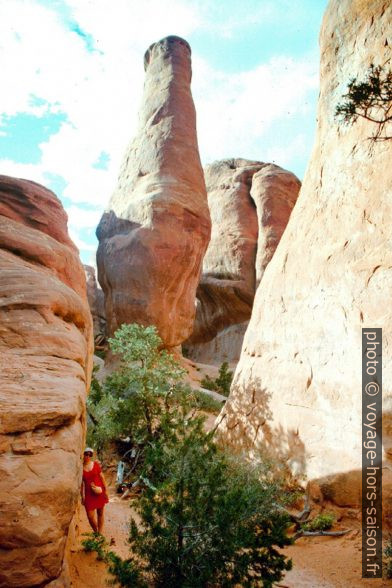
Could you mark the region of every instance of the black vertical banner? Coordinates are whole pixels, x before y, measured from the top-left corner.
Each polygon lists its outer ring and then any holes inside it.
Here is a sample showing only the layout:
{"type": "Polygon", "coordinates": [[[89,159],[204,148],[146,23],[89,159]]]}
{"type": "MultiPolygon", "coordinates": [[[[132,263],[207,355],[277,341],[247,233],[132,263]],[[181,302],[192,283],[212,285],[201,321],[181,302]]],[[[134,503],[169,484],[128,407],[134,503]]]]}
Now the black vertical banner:
{"type": "Polygon", "coordinates": [[[382,578],[382,573],[382,328],[363,328],[362,333],[362,578],[382,578]]]}

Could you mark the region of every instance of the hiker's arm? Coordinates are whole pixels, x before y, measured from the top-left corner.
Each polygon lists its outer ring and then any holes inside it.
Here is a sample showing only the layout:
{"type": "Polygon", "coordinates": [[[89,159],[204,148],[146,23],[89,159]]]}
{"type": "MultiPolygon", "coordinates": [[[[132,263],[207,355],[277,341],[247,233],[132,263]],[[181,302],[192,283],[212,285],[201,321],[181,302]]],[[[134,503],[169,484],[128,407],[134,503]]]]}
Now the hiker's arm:
{"type": "Polygon", "coordinates": [[[84,490],[84,483],[82,479],[80,491],[81,493],[81,502],[83,506],[84,504],[85,495],[84,490]]]}
{"type": "Polygon", "coordinates": [[[103,485],[106,495],[107,493],[107,486],[106,481],[104,477],[103,473],[101,470],[100,475],[103,485]]]}

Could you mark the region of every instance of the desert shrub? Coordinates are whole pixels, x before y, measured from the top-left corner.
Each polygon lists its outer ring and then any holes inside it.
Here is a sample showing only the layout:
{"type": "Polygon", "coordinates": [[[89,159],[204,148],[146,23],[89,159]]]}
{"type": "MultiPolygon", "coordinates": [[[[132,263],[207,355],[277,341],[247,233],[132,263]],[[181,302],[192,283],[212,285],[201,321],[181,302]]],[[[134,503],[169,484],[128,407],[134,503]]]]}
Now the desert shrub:
{"type": "Polygon", "coordinates": [[[107,545],[106,539],[103,535],[96,533],[84,533],[83,536],[87,537],[82,542],[83,547],[86,552],[90,552],[94,551],[97,555],[97,559],[102,561],[106,559],[107,545]]]}
{"type": "MultiPolygon", "coordinates": [[[[279,550],[292,542],[285,533],[291,523],[288,516],[277,507],[284,493],[280,484],[274,480],[268,467],[261,462],[255,466],[232,458],[217,447],[211,434],[204,431],[202,419],[196,416],[190,420],[183,412],[174,423],[162,425],[169,430],[158,441],[149,447],[144,466],[144,476],[148,482],[140,499],[133,503],[141,522],[131,521],[130,536],[131,557],[125,561],[107,551],[102,559],[116,562],[108,569],[122,586],[140,586],[144,582],[157,587],[169,586],[203,588],[214,585],[225,587],[238,585],[271,587],[282,578],[285,571],[291,569],[291,562],[279,550]],[[128,580],[125,573],[131,574],[128,580]]],[[[97,552],[101,554],[103,549],[98,544],[97,552]]]]}
{"type": "Polygon", "coordinates": [[[250,466],[232,458],[217,447],[212,434],[204,431],[202,420],[196,416],[190,420],[183,414],[178,416],[176,426],[151,447],[146,457],[146,475],[150,477],[151,483],[136,507],[142,524],[131,523],[130,543],[133,550],[143,563],[143,573],[153,577],[155,586],[202,587],[211,585],[228,586],[271,586],[282,578],[284,571],[291,568],[291,563],[277,550],[291,543],[286,534],[290,522],[286,514],[276,508],[276,503],[283,492],[281,486],[272,480],[268,468],[250,466]]]}
{"type": "Polygon", "coordinates": [[[218,377],[214,379],[207,375],[201,380],[201,386],[209,390],[215,391],[225,396],[229,396],[231,383],[233,378],[233,372],[229,370],[229,364],[224,361],[220,367],[218,377]]]}
{"type": "MultiPolygon", "coordinates": [[[[133,503],[141,522],[131,521],[130,530],[131,557],[124,561],[109,550],[107,545],[94,538],[88,543],[84,543],[86,549],[97,551],[121,586],[141,586],[152,581],[155,586],[197,587],[218,586],[272,586],[292,565],[278,549],[292,543],[285,532],[290,524],[288,516],[279,507],[284,498],[283,487],[274,477],[270,468],[262,461],[250,465],[237,457],[233,459],[215,443],[213,432],[206,432],[200,410],[205,408],[206,396],[195,393],[181,382],[185,372],[172,357],[161,349],[161,341],[154,327],[145,328],[138,325],[123,325],[110,341],[112,351],[121,357],[121,366],[92,394],[90,408],[94,414],[94,433],[97,446],[120,435],[129,436],[134,443],[144,448],[138,474],[143,490],[133,503]]],[[[221,374],[227,374],[227,367],[222,366],[221,374]]]]}
{"type": "Polygon", "coordinates": [[[392,138],[384,133],[387,124],[392,122],[392,114],[391,110],[392,102],[392,70],[386,71],[383,66],[375,66],[371,64],[363,80],[359,81],[355,78],[351,79],[348,85],[347,92],[343,97],[345,101],[337,105],[335,115],[342,118],[343,122],[347,124],[354,124],[360,118],[366,119],[376,125],[376,130],[371,139],[375,141],[387,140],[392,138]]]}
{"type": "Polygon", "coordinates": [[[222,402],[218,401],[199,390],[193,390],[192,392],[194,396],[196,405],[197,405],[198,409],[204,411],[215,414],[218,414],[222,408],[223,405],[222,402]]]}
{"type": "Polygon", "coordinates": [[[335,515],[332,513],[323,513],[316,516],[311,522],[305,523],[301,526],[302,530],[307,531],[325,531],[330,529],[333,525],[335,521],[335,515]]]}
{"type": "Polygon", "coordinates": [[[111,350],[122,359],[119,368],[106,378],[101,386],[93,382],[87,405],[93,422],[89,436],[93,440],[97,449],[102,449],[111,441],[121,436],[129,436],[136,444],[143,445],[152,440],[159,432],[160,413],[172,410],[175,405],[184,401],[188,390],[180,381],[186,373],[170,354],[161,348],[162,342],[154,326],[146,327],[137,324],[122,325],[109,342],[111,350]]]}
{"type": "Polygon", "coordinates": [[[83,533],[86,538],[81,542],[85,552],[96,552],[98,561],[104,561],[107,565],[109,573],[114,576],[114,580],[107,583],[118,584],[121,586],[132,586],[135,588],[144,588],[147,586],[142,579],[140,571],[132,558],[124,560],[108,548],[108,544],[104,536],[96,533],[83,533]]]}

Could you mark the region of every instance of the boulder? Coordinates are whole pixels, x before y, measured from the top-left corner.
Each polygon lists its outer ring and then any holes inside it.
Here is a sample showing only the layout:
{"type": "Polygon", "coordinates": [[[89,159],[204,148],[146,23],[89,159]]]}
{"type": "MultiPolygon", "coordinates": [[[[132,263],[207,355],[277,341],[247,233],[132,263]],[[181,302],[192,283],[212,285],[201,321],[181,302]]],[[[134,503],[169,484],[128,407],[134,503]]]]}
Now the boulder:
{"type": "MultiPolygon", "coordinates": [[[[197,312],[193,331],[186,347],[195,360],[192,344],[202,344],[213,340],[222,331],[233,325],[247,321],[250,317],[256,288],[273,254],[287,223],[299,191],[300,183],[295,175],[273,164],[241,159],[229,159],[216,162],[206,167],[205,173],[212,227],[211,239],[203,264],[203,271],[197,292],[197,312]]],[[[199,354],[195,348],[195,355],[199,354]]]]}
{"type": "MultiPolygon", "coordinates": [[[[292,472],[317,481],[324,494],[339,504],[358,505],[360,499],[361,437],[361,327],[383,327],[384,443],[387,474],[391,468],[392,442],[391,399],[392,363],[391,359],[392,313],[386,297],[392,288],[392,250],[390,242],[390,227],[392,223],[392,141],[373,142],[374,122],[359,120],[351,126],[344,125],[334,114],[353,76],[363,79],[371,63],[386,64],[390,54],[387,38],[392,20],[392,5],[382,0],[331,0],[324,17],[321,34],[321,83],[315,144],[300,194],[278,248],[266,269],[256,295],[250,323],[246,333],[229,400],[221,415],[220,431],[227,442],[252,452],[260,447],[285,460],[292,472]]],[[[392,487],[385,476],[385,497],[392,487]]]]}
{"type": "Polygon", "coordinates": [[[118,185],[100,222],[97,231],[99,242],[97,257],[98,278],[104,292],[109,335],[123,323],[137,322],[144,325],[155,324],[166,348],[176,347],[190,336],[195,312],[195,296],[203,258],[210,236],[210,220],[203,172],[198,151],[195,110],[190,89],[191,77],[191,49],[182,38],[170,36],[150,46],[145,56],[146,74],[139,129],[136,137],[127,151],[120,173],[118,185]]]}
{"type": "Polygon", "coordinates": [[[67,234],[67,217],[60,202],[52,192],[33,182],[0,175],[0,496],[0,586],[15,587],[40,586],[63,581],[63,556],[68,529],[79,496],[81,476],[81,456],[85,433],[85,400],[90,378],[92,361],[92,321],[87,302],[84,272],[77,250],[67,234]]]}

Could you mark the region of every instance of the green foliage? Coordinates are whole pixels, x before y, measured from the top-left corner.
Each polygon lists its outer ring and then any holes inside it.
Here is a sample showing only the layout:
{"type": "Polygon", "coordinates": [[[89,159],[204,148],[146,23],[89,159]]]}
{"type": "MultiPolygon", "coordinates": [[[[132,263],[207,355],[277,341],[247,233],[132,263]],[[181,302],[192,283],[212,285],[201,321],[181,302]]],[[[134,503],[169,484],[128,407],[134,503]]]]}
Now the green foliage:
{"type": "Polygon", "coordinates": [[[311,522],[305,523],[301,526],[302,530],[307,531],[322,531],[329,530],[333,525],[335,521],[335,515],[332,513],[324,513],[316,516],[311,522]]]}
{"type": "Polygon", "coordinates": [[[95,355],[104,360],[105,360],[106,356],[106,351],[103,349],[99,349],[95,348],[94,353],[95,355]]]}
{"type": "Polygon", "coordinates": [[[105,537],[98,533],[85,533],[82,535],[88,537],[82,541],[82,546],[86,552],[90,552],[95,551],[97,554],[97,559],[101,561],[105,560],[107,547],[107,543],[105,537]]]}
{"type": "Polygon", "coordinates": [[[210,378],[208,375],[201,380],[201,386],[209,390],[215,391],[225,396],[229,396],[230,391],[230,387],[233,377],[233,372],[229,370],[229,366],[228,362],[223,362],[219,370],[218,378],[214,379],[210,378]]]}
{"type": "Polygon", "coordinates": [[[138,566],[132,558],[129,558],[124,560],[112,551],[108,551],[106,557],[106,562],[108,565],[108,570],[115,578],[112,584],[119,583],[121,587],[147,588],[147,585],[142,578],[142,576],[138,566]]]}
{"type": "Polygon", "coordinates": [[[96,404],[101,400],[103,393],[102,387],[99,381],[96,377],[96,374],[99,370],[99,366],[95,365],[94,365],[92,373],[91,386],[90,384],[89,398],[92,404],[96,404]]]}
{"type": "Polygon", "coordinates": [[[218,414],[222,408],[223,404],[219,401],[204,393],[200,390],[193,390],[192,393],[194,397],[196,405],[198,409],[209,413],[218,414]]]}
{"type": "Polygon", "coordinates": [[[283,488],[272,481],[268,468],[261,464],[257,468],[235,461],[217,447],[211,433],[204,432],[202,420],[196,416],[189,420],[184,412],[160,440],[151,446],[146,456],[145,471],[150,483],[136,507],[142,524],[131,523],[130,541],[133,551],[141,562],[144,573],[153,578],[155,586],[204,587],[212,585],[227,586],[271,586],[282,578],[284,571],[291,568],[291,563],[276,549],[292,543],[285,533],[290,523],[286,514],[275,507],[283,488]]]}
{"type": "MultiPolygon", "coordinates": [[[[238,458],[234,459],[217,447],[212,432],[205,432],[204,419],[198,412],[206,409],[206,394],[196,393],[181,382],[185,372],[166,351],[161,350],[161,341],[154,327],[144,328],[138,325],[123,325],[110,341],[112,351],[122,358],[120,368],[94,389],[89,401],[89,410],[93,413],[95,445],[100,446],[121,435],[129,436],[134,443],[143,448],[143,457],[140,461],[138,476],[143,483],[143,492],[133,503],[141,522],[131,521],[130,534],[131,558],[123,560],[109,550],[105,543],[95,537],[84,542],[85,548],[97,552],[121,586],[142,586],[144,581],[148,585],[203,588],[209,586],[258,586],[271,587],[292,565],[277,549],[292,543],[286,534],[290,521],[279,507],[284,497],[281,485],[274,481],[271,471],[263,462],[249,466],[238,458]]],[[[219,376],[221,387],[228,379],[228,365],[222,364],[219,376]]]]}
{"type": "Polygon", "coordinates": [[[123,560],[116,554],[108,548],[107,542],[104,536],[97,533],[85,533],[86,539],[82,541],[82,546],[86,552],[96,552],[98,561],[103,561],[108,565],[108,570],[116,579],[109,583],[118,584],[123,587],[132,586],[135,588],[144,588],[147,586],[142,579],[140,571],[132,558],[123,560]]]}
{"type": "Polygon", "coordinates": [[[384,551],[385,560],[384,561],[384,573],[386,577],[386,578],[391,579],[392,577],[392,535],[390,535],[386,544],[384,551]]]}
{"type": "Polygon", "coordinates": [[[392,121],[392,70],[385,71],[384,67],[371,64],[363,81],[357,81],[357,78],[353,78],[349,83],[347,93],[342,96],[346,100],[336,107],[335,115],[341,117],[346,124],[352,124],[356,122],[358,118],[362,118],[377,124],[377,130],[371,138],[375,141],[391,139],[392,137],[383,134],[387,124],[392,121]]]}
{"type": "Polygon", "coordinates": [[[186,372],[166,350],[161,349],[162,342],[154,326],[146,327],[136,324],[127,325],[123,324],[109,341],[112,351],[121,358],[120,367],[105,379],[102,386],[93,382],[88,402],[88,410],[93,420],[91,435],[97,449],[101,449],[111,441],[120,436],[129,436],[136,444],[147,444],[159,433],[160,416],[163,411],[173,410],[176,404],[183,401],[185,393],[184,387],[180,382],[186,372]]]}

